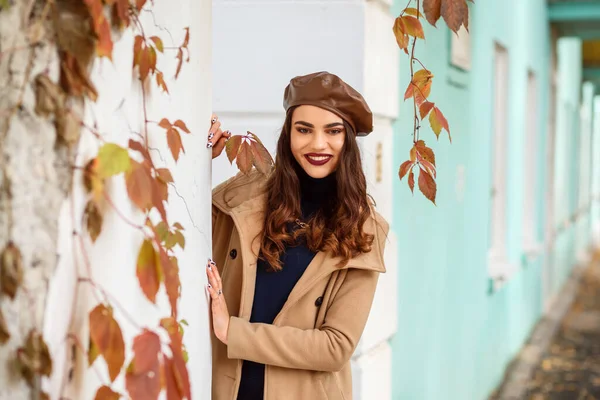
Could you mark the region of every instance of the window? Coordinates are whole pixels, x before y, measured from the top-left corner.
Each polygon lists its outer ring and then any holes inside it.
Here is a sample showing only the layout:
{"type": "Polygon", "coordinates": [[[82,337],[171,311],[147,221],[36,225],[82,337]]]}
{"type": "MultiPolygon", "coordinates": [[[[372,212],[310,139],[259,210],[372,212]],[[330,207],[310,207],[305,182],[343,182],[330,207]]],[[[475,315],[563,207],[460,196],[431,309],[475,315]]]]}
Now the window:
{"type": "Polygon", "coordinates": [[[537,146],[538,127],[537,120],[538,115],[537,88],[536,75],[531,71],[528,72],[526,99],[526,112],[524,136],[524,176],[523,230],[523,249],[526,256],[531,257],[536,256],[538,249],[538,245],[536,225],[536,183],[538,159],[538,152],[534,150],[537,146]]]}
{"type": "Polygon", "coordinates": [[[456,34],[450,32],[450,64],[465,71],[471,70],[471,50],[470,37],[469,32],[462,25],[456,34]]]}
{"type": "Polygon", "coordinates": [[[507,244],[506,219],[507,187],[506,183],[507,175],[507,130],[508,114],[507,110],[509,61],[507,49],[496,43],[494,58],[493,128],[492,147],[492,173],[490,229],[489,255],[489,271],[496,284],[505,281],[512,272],[507,260],[507,244]]]}

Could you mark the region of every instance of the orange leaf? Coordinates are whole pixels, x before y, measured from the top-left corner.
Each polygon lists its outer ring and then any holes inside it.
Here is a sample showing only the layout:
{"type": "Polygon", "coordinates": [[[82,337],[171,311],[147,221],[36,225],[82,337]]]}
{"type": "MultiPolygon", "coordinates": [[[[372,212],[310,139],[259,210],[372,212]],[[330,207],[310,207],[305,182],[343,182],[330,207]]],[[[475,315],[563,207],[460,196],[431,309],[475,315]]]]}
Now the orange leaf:
{"type": "Polygon", "coordinates": [[[168,185],[159,179],[152,179],[151,183],[152,191],[151,195],[152,201],[152,206],[156,207],[163,221],[167,222],[166,210],[163,202],[168,201],[168,185]]]}
{"type": "Polygon", "coordinates": [[[226,153],[230,163],[233,163],[233,160],[237,157],[242,141],[242,136],[240,135],[236,135],[231,137],[226,141],[226,153]]]}
{"type": "Polygon", "coordinates": [[[436,176],[436,169],[434,165],[428,161],[422,158],[419,161],[421,166],[426,170],[429,175],[431,175],[435,180],[436,176]]]}
{"type": "Polygon", "coordinates": [[[150,240],[146,239],[142,244],[138,254],[136,274],[140,286],[145,296],[154,304],[156,300],[156,295],[159,289],[161,278],[161,274],[157,260],[156,253],[150,240]]]}
{"type": "Polygon", "coordinates": [[[126,185],[128,194],[133,203],[140,209],[144,211],[148,209],[152,206],[152,177],[149,169],[131,159],[132,166],[131,170],[126,175],[126,185]]]}
{"type": "Polygon", "coordinates": [[[179,119],[174,122],[173,125],[180,129],[189,134],[191,133],[189,129],[188,129],[186,125],[183,121],[179,119]]]}
{"type": "Polygon", "coordinates": [[[183,52],[181,48],[179,48],[176,57],[178,61],[176,69],[175,79],[177,79],[182,67],[183,61],[183,52]]]}
{"type": "Polygon", "coordinates": [[[136,8],[139,12],[143,8],[147,0],[136,0],[136,8]]]}
{"type": "Polygon", "coordinates": [[[405,175],[410,171],[412,171],[414,164],[412,161],[408,160],[409,161],[406,161],[400,166],[399,173],[400,180],[402,180],[405,175]]]}
{"type": "Polygon", "coordinates": [[[174,181],[171,173],[169,169],[165,168],[160,168],[156,170],[156,171],[159,177],[163,182],[167,183],[171,183],[174,181]]]}
{"type": "Polygon", "coordinates": [[[450,141],[451,143],[451,138],[449,130],[448,123],[445,117],[438,107],[434,107],[429,117],[430,124],[432,129],[438,138],[441,131],[443,127],[448,133],[450,141]]]}
{"type": "Polygon", "coordinates": [[[417,18],[410,16],[403,16],[402,19],[405,29],[405,33],[411,36],[418,38],[424,39],[424,35],[423,28],[421,22],[417,18]]]}
{"type": "Polygon", "coordinates": [[[159,336],[150,331],[146,330],[134,338],[133,349],[134,357],[129,366],[125,378],[126,388],[132,400],[153,400],[158,398],[161,390],[160,365],[158,356],[160,351],[161,346],[159,336]]]}
{"type": "Polygon", "coordinates": [[[134,52],[133,66],[139,65],[140,61],[141,54],[143,43],[144,45],[144,40],[143,36],[139,35],[137,35],[136,37],[135,35],[133,54],[134,52]]]}
{"type": "Polygon", "coordinates": [[[169,92],[168,88],[165,81],[164,82],[164,77],[163,73],[159,71],[158,73],[157,71],[156,77],[157,85],[162,88],[162,90],[168,94],[169,92]]]}
{"type": "Polygon", "coordinates": [[[436,104],[428,101],[426,101],[422,103],[419,108],[421,119],[424,119],[434,106],[436,104]]]}
{"type": "Polygon", "coordinates": [[[435,181],[424,169],[420,169],[419,174],[418,185],[419,183],[419,188],[426,198],[433,202],[435,204],[436,193],[437,189],[435,181]]]}
{"type": "Polygon", "coordinates": [[[419,140],[416,144],[415,146],[418,152],[423,159],[429,162],[435,166],[435,155],[432,149],[426,146],[424,141],[423,140],[419,140]]]}
{"type": "Polygon", "coordinates": [[[119,393],[114,392],[109,386],[104,385],[100,387],[96,393],[95,400],[117,400],[121,397],[119,393]]]}
{"type": "Polygon", "coordinates": [[[119,19],[125,26],[129,26],[130,21],[129,14],[129,0],[117,0],[115,5],[116,9],[116,12],[119,19]]]}
{"type": "Polygon", "coordinates": [[[240,171],[246,174],[250,172],[252,167],[252,158],[249,141],[248,137],[243,137],[236,159],[237,165],[240,171]]]}
{"type": "Polygon", "coordinates": [[[107,308],[104,304],[99,304],[89,313],[89,321],[90,337],[96,347],[107,363],[110,378],[112,382],[119,374],[125,359],[125,351],[122,333],[119,325],[113,316],[112,308],[107,308]]]}
{"type": "Polygon", "coordinates": [[[420,18],[424,16],[415,8],[414,8],[410,7],[412,8],[407,8],[404,10],[404,14],[410,15],[420,18]]]}
{"type": "Polygon", "coordinates": [[[178,130],[174,128],[167,129],[167,142],[173,157],[177,162],[179,157],[180,152],[185,152],[182,143],[180,134],[178,130]]]}
{"type": "Polygon", "coordinates": [[[179,270],[176,258],[170,258],[163,247],[161,245],[158,249],[159,253],[159,258],[163,274],[165,287],[173,315],[177,315],[177,303],[179,296],[180,287],[179,270]]]}
{"type": "Polygon", "coordinates": [[[148,47],[147,49],[149,53],[149,62],[150,70],[151,70],[153,74],[156,70],[157,55],[156,50],[152,47],[148,47]]]}
{"type": "Polygon", "coordinates": [[[409,174],[408,181],[408,183],[409,187],[413,193],[414,195],[414,172],[412,169],[409,174]]]}
{"type": "Polygon", "coordinates": [[[423,10],[425,14],[427,20],[431,25],[435,26],[441,15],[441,6],[442,0],[424,0],[423,5],[423,10]]]}
{"type": "Polygon", "coordinates": [[[183,41],[182,47],[187,48],[187,47],[189,43],[190,35],[189,31],[189,27],[184,28],[184,29],[186,32],[186,34],[184,38],[184,43],[183,41]]]}
{"type": "Polygon", "coordinates": [[[441,14],[449,28],[456,33],[457,33],[463,23],[468,30],[468,25],[469,11],[468,6],[466,0],[443,0],[441,6],[441,14]]]}
{"type": "Polygon", "coordinates": [[[265,175],[269,173],[273,165],[273,159],[268,151],[261,142],[255,141],[250,141],[250,147],[252,159],[252,162],[256,169],[265,175]]]}
{"type": "MultiPolygon", "coordinates": [[[[171,340],[170,347],[172,354],[172,363],[167,370],[171,368],[172,378],[172,382],[167,381],[167,398],[179,399],[185,397],[190,398],[190,388],[189,377],[182,351],[182,338],[177,321],[173,318],[163,318],[160,324],[168,333],[171,340]],[[180,397],[169,397],[169,386],[173,386],[174,384],[180,397]]],[[[170,392],[174,395],[173,387],[170,392]]]]}
{"type": "Polygon", "coordinates": [[[398,46],[402,49],[406,51],[409,44],[409,38],[406,33],[406,29],[402,20],[399,16],[395,21],[393,28],[394,35],[395,35],[398,46]]]}
{"type": "Polygon", "coordinates": [[[92,241],[95,242],[100,233],[102,228],[103,218],[95,202],[89,199],[84,212],[88,232],[92,241]]]}
{"type": "Polygon", "coordinates": [[[163,52],[164,50],[164,48],[162,40],[157,36],[151,36],[150,39],[151,40],[153,41],[158,51],[163,52]]]}
{"type": "Polygon", "coordinates": [[[139,62],[139,67],[140,81],[144,81],[147,77],[151,68],[151,56],[149,47],[145,47],[140,51],[139,62]]]}
{"type": "Polygon", "coordinates": [[[104,13],[104,7],[101,0],[84,0],[84,1],[88,8],[92,21],[92,25],[97,38],[96,47],[96,52],[99,57],[107,56],[111,60],[113,45],[110,27],[104,13]]]}
{"type": "Polygon", "coordinates": [[[172,125],[168,119],[164,118],[159,122],[159,126],[165,129],[168,129],[172,127],[172,125]]]}
{"type": "Polygon", "coordinates": [[[148,163],[151,163],[151,157],[148,151],[141,142],[135,141],[137,140],[130,139],[129,142],[128,146],[131,150],[138,151],[148,163]]]}

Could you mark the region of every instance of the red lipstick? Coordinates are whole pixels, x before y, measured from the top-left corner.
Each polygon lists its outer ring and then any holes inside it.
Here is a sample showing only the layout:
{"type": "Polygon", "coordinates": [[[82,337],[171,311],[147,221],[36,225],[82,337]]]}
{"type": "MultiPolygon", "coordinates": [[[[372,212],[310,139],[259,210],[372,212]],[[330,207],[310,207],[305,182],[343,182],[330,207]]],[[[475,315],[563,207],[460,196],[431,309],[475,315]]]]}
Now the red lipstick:
{"type": "Polygon", "coordinates": [[[333,157],[333,156],[328,154],[314,153],[309,153],[304,156],[309,163],[316,166],[321,166],[325,164],[330,161],[333,157]],[[320,158],[318,159],[313,159],[315,158],[320,158]]]}

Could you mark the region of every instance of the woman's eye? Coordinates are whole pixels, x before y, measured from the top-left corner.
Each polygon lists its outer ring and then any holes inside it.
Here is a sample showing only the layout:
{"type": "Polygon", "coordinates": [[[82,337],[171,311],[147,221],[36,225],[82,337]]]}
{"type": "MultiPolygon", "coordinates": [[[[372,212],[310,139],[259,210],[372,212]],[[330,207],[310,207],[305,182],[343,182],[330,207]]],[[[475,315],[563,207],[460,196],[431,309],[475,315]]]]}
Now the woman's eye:
{"type": "Polygon", "coordinates": [[[340,129],[333,129],[329,131],[331,135],[332,134],[335,135],[340,133],[343,131],[340,129]]]}
{"type": "Polygon", "coordinates": [[[297,131],[300,133],[305,134],[309,132],[309,130],[305,128],[297,128],[297,131]]]}

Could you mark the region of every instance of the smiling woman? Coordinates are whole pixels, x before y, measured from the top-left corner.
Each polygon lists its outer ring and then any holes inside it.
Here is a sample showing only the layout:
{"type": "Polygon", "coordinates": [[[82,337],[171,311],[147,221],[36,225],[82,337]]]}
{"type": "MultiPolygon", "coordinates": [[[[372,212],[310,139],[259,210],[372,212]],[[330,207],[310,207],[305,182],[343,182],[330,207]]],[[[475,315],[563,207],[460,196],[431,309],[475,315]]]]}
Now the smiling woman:
{"type": "MultiPolygon", "coordinates": [[[[323,72],[292,79],[284,94],[285,121],[278,141],[275,167],[267,178],[255,170],[248,175],[239,174],[213,190],[213,259],[207,266],[213,318],[213,400],[352,399],[352,383],[350,359],[365,327],[380,273],[385,272],[383,254],[388,226],[369,201],[356,135],[363,136],[372,131],[372,113],[361,95],[335,75],[323,72]]],[[[218,144],[223,135],[218,127],[213,126],[211,140],[218,144]]]]}

